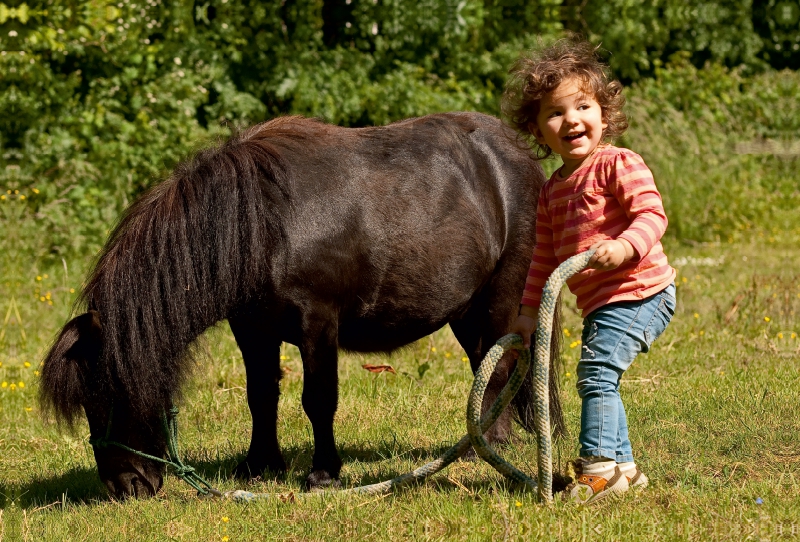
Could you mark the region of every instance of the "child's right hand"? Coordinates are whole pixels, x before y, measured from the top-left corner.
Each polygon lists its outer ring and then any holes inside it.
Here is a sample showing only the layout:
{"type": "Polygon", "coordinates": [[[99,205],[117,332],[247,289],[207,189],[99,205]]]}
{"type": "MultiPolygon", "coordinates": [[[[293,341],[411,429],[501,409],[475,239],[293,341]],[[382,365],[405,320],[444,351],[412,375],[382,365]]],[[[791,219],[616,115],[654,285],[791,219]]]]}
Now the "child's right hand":
{"type": "Polygon", "coordinates": [[[525,347],[529,348],[531,344],[531,337],[536,327],[538,318],[530,316],[521,313],[516,319],[509,333],[515,333],[521,336],[525,347]]]}

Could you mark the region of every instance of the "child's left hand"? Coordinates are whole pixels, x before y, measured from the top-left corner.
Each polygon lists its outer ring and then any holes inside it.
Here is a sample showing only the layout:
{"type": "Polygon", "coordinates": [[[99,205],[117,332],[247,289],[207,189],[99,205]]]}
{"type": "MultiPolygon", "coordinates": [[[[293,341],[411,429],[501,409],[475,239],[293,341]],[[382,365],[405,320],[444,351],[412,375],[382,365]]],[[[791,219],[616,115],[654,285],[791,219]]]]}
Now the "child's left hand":
{"type": "Polygon", "coordinates": [[[614,240],[609,239],[596,243],[589,248],[597,250],[588,263],[588,267],[601,270],[609,270],[617,268],[623,263],[631,259],[634,254],[634,250],[630,243],[624,239],[614,240]]]}

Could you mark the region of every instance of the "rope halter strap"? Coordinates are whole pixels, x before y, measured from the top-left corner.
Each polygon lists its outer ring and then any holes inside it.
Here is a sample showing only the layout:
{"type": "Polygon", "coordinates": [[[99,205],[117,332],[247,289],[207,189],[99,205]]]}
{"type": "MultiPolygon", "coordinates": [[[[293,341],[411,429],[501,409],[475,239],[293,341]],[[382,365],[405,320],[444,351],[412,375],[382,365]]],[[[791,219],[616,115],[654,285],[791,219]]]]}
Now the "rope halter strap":
{"type": "Polygon", "coordinates": [[[178,436],[177,415],[179,411],[173,405],[168,412],[162,412],[162,427],[166,436],[167,450],[167,459],[142,452],[111,439],[110,437],[113,414],[113,405],[110,413],[105,435],[101,437],[89,439],[89,443],[96,449],[103,449],[109,446],[115,446],[128,452],[143,458],[172,467],[175,475],[182,479],[196,490],[202,496],[223,497],[222,493],[197,473],[195,469],[182,461],[178,452],[177,440],[178,436]]]}

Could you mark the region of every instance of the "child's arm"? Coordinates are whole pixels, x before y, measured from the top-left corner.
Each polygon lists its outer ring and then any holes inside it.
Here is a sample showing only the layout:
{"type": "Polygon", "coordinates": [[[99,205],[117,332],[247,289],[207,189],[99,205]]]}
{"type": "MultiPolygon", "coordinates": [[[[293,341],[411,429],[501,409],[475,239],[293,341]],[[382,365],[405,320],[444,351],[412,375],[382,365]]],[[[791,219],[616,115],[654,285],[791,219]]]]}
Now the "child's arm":
{"type": "Polygon", "coordinates": [[[613,254],[608,254],[608,247],[604,247],[606,265],[603,269],[610,269],[630,260],[638,260],[646,256],[663,235],[668,223],[660,194],[657,189],[651,172],[640,156],[630,151],[625,151],[617,155],[613,168],[609,173],[609,188],[615,195],[630,220],[630,225],[613,241],[621,243],[625,250],[625,256],[620,260],[621,251],[611,250],[613,254]],[[611,265],[618,261],[618,265],[611,265]]]}
{"type": "Polygon", "coordinates": [[[537,324],[539,306],[543,288],[551,272],[557,267],[558,263],[554,250],[553,243],[552,221],[547,208],[547,196],[544,189],[540,195],[537,211],[536,234],[536,245],[534,249],[523,295],[519,314],[511,329],[511,333],[516,333],[522,336],[524,346],[529,347],[531,343],[531,336],[537,324]]]}

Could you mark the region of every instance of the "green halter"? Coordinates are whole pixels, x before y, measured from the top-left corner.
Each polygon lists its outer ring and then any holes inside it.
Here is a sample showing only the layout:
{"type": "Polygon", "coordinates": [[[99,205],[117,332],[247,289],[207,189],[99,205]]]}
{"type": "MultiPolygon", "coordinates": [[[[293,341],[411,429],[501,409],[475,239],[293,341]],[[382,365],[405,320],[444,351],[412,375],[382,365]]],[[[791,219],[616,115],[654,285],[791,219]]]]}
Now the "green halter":
{"type": "Polygon", "coordinates": [[[111,426],[113,415],[113,406],[112,406],[105,436],[89,439],[89,443],[95,448],[105,448],[112,445],[146,459],[173,467],[175,474],[191,486],[196,489],[199,494],[205,496],[211,495],[215,497],[223,497],[222,493],[197,473],[194,468],[185,464],[180,458],[178,451],[177,437],[178,431],[177,420],[178,408],[173,406],[169,409],[169,413],[163,411],[161,417],[163,429],[167,438],[167,459],[147,454],[110,439],[111,426]]]}

